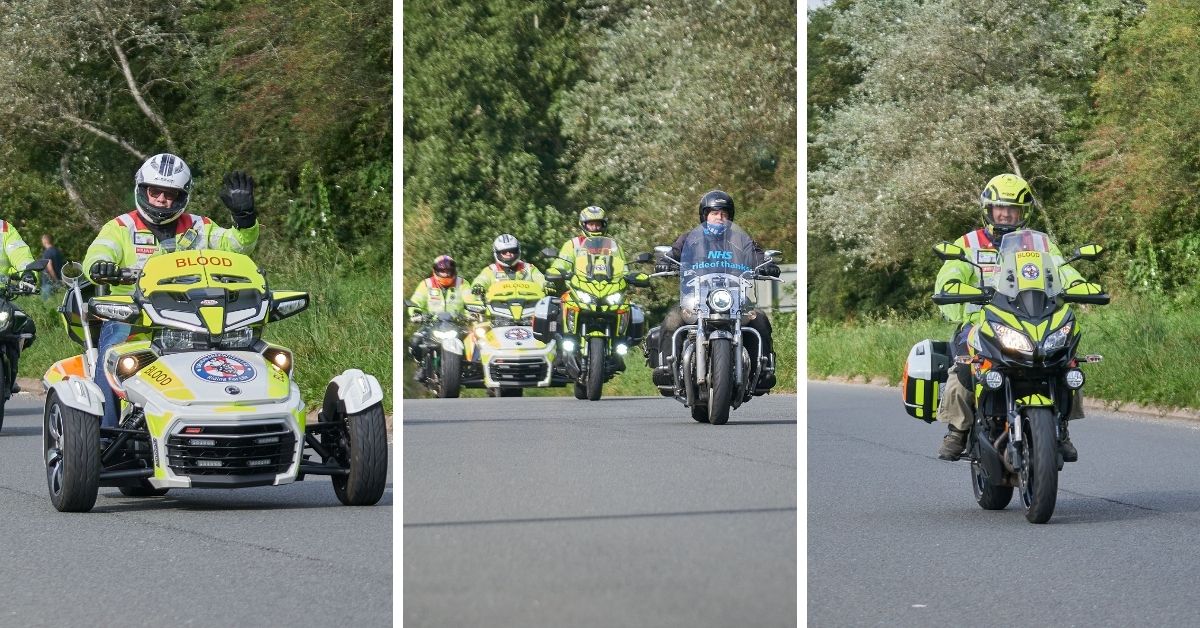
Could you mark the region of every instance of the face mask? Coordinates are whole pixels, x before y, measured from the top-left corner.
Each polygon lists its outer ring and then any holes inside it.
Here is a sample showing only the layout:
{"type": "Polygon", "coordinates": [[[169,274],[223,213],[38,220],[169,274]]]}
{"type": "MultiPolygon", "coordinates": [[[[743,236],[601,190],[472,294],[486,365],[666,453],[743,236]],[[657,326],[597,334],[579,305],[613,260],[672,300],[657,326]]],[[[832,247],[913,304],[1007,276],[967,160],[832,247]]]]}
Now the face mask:
{"type": "Polygon", "coordinates": [[[704,231],[706,235],[720,235],[724,233],[728,225],[723,223],[721,224],[717,224],[706,222],[705,224],[704,231]]]}

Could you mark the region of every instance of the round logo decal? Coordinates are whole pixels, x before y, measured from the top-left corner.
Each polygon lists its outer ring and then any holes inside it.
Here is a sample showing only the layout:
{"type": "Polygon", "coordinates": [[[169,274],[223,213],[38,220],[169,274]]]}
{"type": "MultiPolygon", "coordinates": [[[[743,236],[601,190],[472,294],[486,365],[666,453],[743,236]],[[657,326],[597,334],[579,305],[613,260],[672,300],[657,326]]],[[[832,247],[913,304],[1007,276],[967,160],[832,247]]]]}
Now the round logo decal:
{"type": "Polygon", "coordinates": [[[526,340],[532,337],[532,333],[528,328],[520,327],[514,327],[509,329],[505,333],[505,337],[512,340],[526,340]]]}
{"type": "Polygon", "coordinates": [[[226,383],[250,381],[257,374],[251,364],[237,357],[222,353],[208,354],[196,361],[193,366],[193,373],[201,379],[212,382],[226,383]]]}
{"type": "Polygon", "coordinates": [[[1024,278],[1028,280],[1036,280],[1040,275],[1040,270],[1037,265],[1030,263],[1024,265],[1022,268],[1021,273],[1024,278]]]}

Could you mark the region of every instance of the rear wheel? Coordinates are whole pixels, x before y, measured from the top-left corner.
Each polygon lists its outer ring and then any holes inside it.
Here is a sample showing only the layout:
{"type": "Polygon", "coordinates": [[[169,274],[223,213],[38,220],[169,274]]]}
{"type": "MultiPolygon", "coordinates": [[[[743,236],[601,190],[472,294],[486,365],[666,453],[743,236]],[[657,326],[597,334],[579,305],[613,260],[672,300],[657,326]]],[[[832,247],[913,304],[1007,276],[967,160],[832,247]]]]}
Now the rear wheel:
{"type": "Polygon", "coordinates": [[[721,425],[728,422],[732,396],[733,367],[732,362],[732,349],[729,338],[715,338],[710,342],[709,411],[708,421],[714,425],[721,425]]]}
{"type": "Polygon", "coordinates": [[[1001,510],[1007,507],[1013,497],[1013,486],[1003,486],[991,484],[983,474],[977,461],[970,464],[973,489],[977,502],[981,508],[988,510],[1001,510]]]}
{"type": "Polygon", "coordinates": [[[602,387],[604,379],[604,368],[606,339],[602,337],[593,337],[588,339],[588,351],[587,396],[588,400],[599,400],[602,395],[602,387]]]}
{"type": "Polygon", "coordinates": [[[55,508],[62,512],[87,512],[94,506],[99,489],[100,457],[99,432],[101,417],[72,408],[62,403],[56,392],[51,392],[47,401],[43,427],[44,458],[51,501],[55,508]]]}
{"type": "Polygon", "coordinates": [[[1030,408],[1026,412],[1024,436],[1022,447],[1024,451],[1024,463],[1020,473],[1020,492],[1027,520],[1033,523],[1045,523],[1051,518],[1056,504],[1058,472],[1057,457],[1057,437],[1052,410],[1045,408],[1030,408]]]}
{"type": "Polygon", "coordinates": [[[462,355],[457,353],[442,351],[441,358],[438,389],[437,393],[439,398],[455,398],[459,397],[461,377],[461,369],[462,355]]]}

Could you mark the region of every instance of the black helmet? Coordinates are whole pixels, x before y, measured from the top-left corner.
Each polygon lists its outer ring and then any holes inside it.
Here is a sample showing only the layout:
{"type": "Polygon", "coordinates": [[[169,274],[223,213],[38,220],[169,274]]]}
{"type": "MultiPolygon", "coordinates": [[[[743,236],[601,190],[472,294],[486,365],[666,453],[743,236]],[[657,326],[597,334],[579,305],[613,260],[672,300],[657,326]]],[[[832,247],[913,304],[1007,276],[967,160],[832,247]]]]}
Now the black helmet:
{"type": "Polygon", "coordinates": [[[715,189],[706,193],[701,197],[699,205],[699,222],[704,224],[708,209],[722,209],[726,210],[730,221],[734,221],[735,208],[733,200],[728,194],[720,190],[715,189]]]}

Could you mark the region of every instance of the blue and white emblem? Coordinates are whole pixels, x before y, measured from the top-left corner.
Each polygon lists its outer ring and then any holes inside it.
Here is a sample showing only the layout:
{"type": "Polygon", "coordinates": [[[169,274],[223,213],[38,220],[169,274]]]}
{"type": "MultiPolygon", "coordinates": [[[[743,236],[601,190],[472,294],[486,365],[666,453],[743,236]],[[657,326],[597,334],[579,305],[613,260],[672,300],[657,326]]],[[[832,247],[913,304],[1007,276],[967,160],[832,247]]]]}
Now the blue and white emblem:
{"type": "Polygon", "coordinates": [[[1040,270],[1036,264],[1028,263],[1022,267],[1021,273],[1024,278],[1028,280],[1036,280],[1040,275],[1040,270]]]}
{"type": "Polygon", "coordinates": [[[193,371],[196,376],[203,380],[212,382],[225,383],[244,382],[254,379],[256,372],[251,364],[237,357],[222,353],[217,353],[203,356],[193,364],[193,371]]]}

